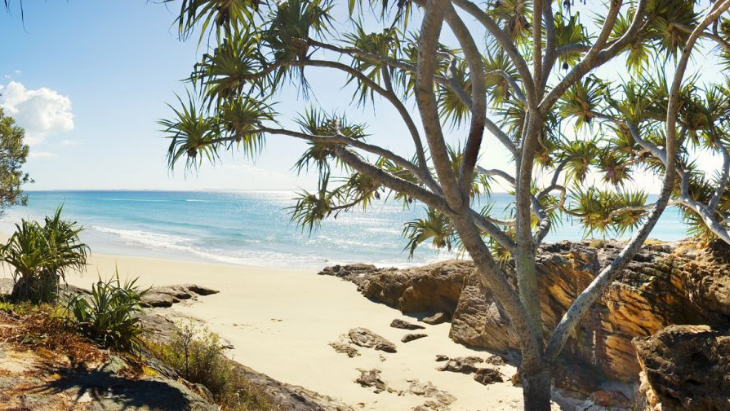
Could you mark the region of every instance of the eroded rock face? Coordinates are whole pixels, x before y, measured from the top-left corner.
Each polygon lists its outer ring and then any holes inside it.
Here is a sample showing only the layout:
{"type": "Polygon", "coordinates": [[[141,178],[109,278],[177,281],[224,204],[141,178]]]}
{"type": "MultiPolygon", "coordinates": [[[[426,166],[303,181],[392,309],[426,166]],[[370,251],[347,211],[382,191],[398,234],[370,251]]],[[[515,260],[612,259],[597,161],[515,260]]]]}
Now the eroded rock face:
{"type": "MultiPolygon", "coordinates": [[[[632,338],[650,336],[672,324],[720,324],[730,321],[730,248],[722,243],[715,243],[702,250],[692,243],[646,245],[639,253],[580,324],[563,351],[554,376],[556,385],[586,398],[609,381],[638,385],[640,368],[632,342],[632,338]]],[[[505,313],[488,288],[475,276],[472,263],[464,261],[447,261],[419,268],[403,269],[374,269],[368,273],[361,269],[355,278],[342,277],[355,282],[365,296],[408,313],[429,313],[444,312],[452,315],[450,336],[455,341],[471,347],[493,350],[507,356],[518,353],[518,340],[505,313]]],[[[539,275],[538,279],[546,338],[575,298],[621,250],[621,244],[620,243],[564,242],[542,246],[537,260],[539,275]]]]}
{"type": "Polygon", "coordinates": [[[701,410],[715,411],[730,409],[730,339],[730,330],[714,329],[708,326],[669,326],[651,337],[637,338],[634,342],[643,371],[652,393],[647,395],[649,404],[659,401],[664,409],[701,410]]]}

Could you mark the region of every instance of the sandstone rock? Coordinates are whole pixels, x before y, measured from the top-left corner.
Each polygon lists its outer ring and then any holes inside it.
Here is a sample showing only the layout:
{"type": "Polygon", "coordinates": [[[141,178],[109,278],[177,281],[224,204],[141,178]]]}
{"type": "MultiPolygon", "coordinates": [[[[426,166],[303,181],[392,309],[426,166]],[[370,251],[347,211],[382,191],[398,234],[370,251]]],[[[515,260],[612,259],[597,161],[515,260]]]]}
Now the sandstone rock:
{"type": "Polygon", "coordinates": [[[347,354],[349,358],[353,358],[356,356],[360,356],[358,350],[348,344],[337,342],[332,342],[328,344],[337,352],[347,354]]]}
{"type": "Polygon", "coordinates": [[[455,401],[457,398],[447,392],[439,389],[430,382],[426,382],[424,383],[416,379],[417,380],[408,380],[409,384],[408,392],[415,395],[433,399],[436,401],[427,402],[423,405],[429,409],[436,410],[447,410],[449,405],[455,401]]]}
{"type": "Polygon", "coordinates": [[[391,323],[390,326],[394,328],[409,330],[415,330],[424,329],[426,328],[420,325],[414,324],[413,324],[403,320],[398,319],[394,319],[391,323]]]}
{"type": "Polygon", "coordinates": [[[442,312],[440,312],[428,317],[423,318],[423,322],[430,325],[435,325],[443,323],[449,321],[450,317],[448,313],[442,312]]]}
{"type": "MultiPolygon", "coordinates": [[[[720,242],[713,242],[705,250],[690,242],[670,244],[648,244],[638,254],[581,323],[567,343],[555,367],[554,384],[585,398],[609,382],[637,386],[640,368],[631,339],[649,336],[672,324],[721,324],[730,322],[730,247],[720,242]]],[[[489,289],[473,272],[473,265],[466,261],[449,261],[418,268],[402,269],[378,269],[358,274],[358,289],[367,297],[399,309],[403,312],[444,312],[452,314],[450,336],[455,341],[470,347],[490,350],[515,359],[519,358],[519,342],[504,311],[489,289]]],[[[620,251],[622,244],[609,241],[597,243],[582,241],[577,243],[563,242],[542,246],[537,259],[540,296],[546,338],[575,298],[620,251]]]]}
{"type": "Polygon", "coordinates": [[[706,326],[673,326],[665,328],[651,337],[634,339],[634,342],[643,371],[653,392],[664,409],[703,410],[723,410],[730,409],[730,381],[727,377],[730,373],[730,329],[721,330],[706,326]]]}
{"type": "Polygon", "coordinates": [[[411,341],[426,337],[428,336],[427,334],[419,333],[414,333],[412,334],[408,334],[404,336],[401,340],[403,343],[407,343],[411,341]]]}
{"type": "Polygon", "coordinates": [[[210,288],[195,284],[186,284],[182,286],[188,288],[188,290],[201,296],[206,296],[216,294],[220,292],[218,291],[210,288]]]}
{"type": "Polygon", "coordinates": [[[436,369],[442,371],[446,371],[459,373],[468,374],[474,373],[478,369],[474,365],[468,362],[457,359],[452,359],[448,361],[447,360],[446,364],[436,369]]]}
{"type": "Polygon", "coordinates": [[[490,368],[482,368],[475,371],[474,380],[484,385],[489,385],[498,382],[502,382],[504,381],[502,373],[496,369],[490,368]]]}
{"type": "Polygon", "coordinates": [[[379,350],[390,353],[394,353],[397,351],[394,344],[382,337],[365,328],[354,328],[349,331],[348,335],[352,343],[359,346],[367,348],[374,348],[375,350],[379,350]]]}
{"type": "Polygon", "coordinates": [[[436,355],[436,361],[439,362],[448,361],[449,359],[449,357],[448,356],[439,354],[440,355],[436,355]]]}
{"type": "Polygon", "coordinates": [[[357,383],[364,387],[375,387],[374,393],[379,393],[386,390],[387,386],[385,382],[380,378],[381,371],[376,369],[370,370],[358,370],[362,373],[356,380],[357,383]]]}
{"type": "Polygon", "coordinates": [[[625,395],[618,391],[612,391],[600,390],[592,393],[589,399],[594,405],[607,408],[628,408],[632,406],[632,401],[628,399],[625,395]]]}
{"type": "Polygon", "coordinates": [[[198,295],[205,296],[217,293],[219,292],[209,288],[194,284],[185,284],[183,285],[174,285],[170,286],[154,287],[148,290],[142,298],[143,306],[150,307],[169,307],[176,303],[178,303],[182,300],[190,299],[198,295]]]}
{"type": "Polygon", "coordinates": [[[393,268],[385,269],[378,269],[372,266],[360,265],[353,265],[336,268],[338,266],[325,268],[320,274],[327,275],[334,275],[351,281],[358,285],[358,290],[363,293],[366,297],[398,309],[405,313],[430,313],[443,311],[451,314],[455,310],[464,280],[473,270],[473,266],[469,263],[462,261],[451,261],[444,263],[438,263],[420,267],[398,270],[393,268]]]}
{"type": "Polygon", "coordinates": [[[502,366],[506,365],[505,361],[502,357],[495,355],[491,355],[484,360],[485,363],[496,366],[502,366]]]}

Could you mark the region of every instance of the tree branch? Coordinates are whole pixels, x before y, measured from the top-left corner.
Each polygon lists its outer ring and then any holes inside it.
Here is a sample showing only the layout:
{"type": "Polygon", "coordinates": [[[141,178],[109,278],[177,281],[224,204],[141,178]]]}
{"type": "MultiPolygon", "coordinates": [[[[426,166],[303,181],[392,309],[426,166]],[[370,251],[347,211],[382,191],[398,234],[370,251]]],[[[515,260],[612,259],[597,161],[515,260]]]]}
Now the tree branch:
{"type": "Polygon", "coordinates": [[[462,196],[448,154],[439,118],[438,109],[434,92],[434,77],[436,61],[436,52],[444,18],[450,4],[449,0],[429,0],[425,9],[420,33],[417,68],[417,76],[415,90],[416,99],[434,166],[445,195],[446,201],[452,210],[457,211],[468,205],[462,196]]]}
{"type": "MultiPolygon", "coordinates": [[[[497,41],[505,51],[512,61],[519,73],[523,84],[527,92],[528,106],[536,105],[535,95],[535,85],[533,81],[532,75],[524,59],[517,49],[514,43],[489,15],[482,11],[480,7],[468,0],[453,0],[454,4],[476,18],[497,41]]],[[[535,31],[539,31],[538,27],[535,31]]]]}
{"type": "Polygon", "coordinates": [[[561,351],[571,332],[593,304],[600,299],[610,284],[623,269],[629,264],[641,247],[658,220],[668,203],[674,185],[676,156],[677,151],[676,130],[677,116],[679,105],[679,93],[690,55],[698,38],[707,26],[711,23],[730,7],[730,0],[725,0],[715,3],[712,10],[693,31],[689,38],[678,63],[670,90],[666,122],[667,126],[666,141],[666,155],[665,174],[661,193],[654,209],[645,223],[633,237],[629,243],[621,252],[592,282],[577,298],[565,314],[551,336],[546,353],[547,358],[551,361],[555,360],[561,351]]]}

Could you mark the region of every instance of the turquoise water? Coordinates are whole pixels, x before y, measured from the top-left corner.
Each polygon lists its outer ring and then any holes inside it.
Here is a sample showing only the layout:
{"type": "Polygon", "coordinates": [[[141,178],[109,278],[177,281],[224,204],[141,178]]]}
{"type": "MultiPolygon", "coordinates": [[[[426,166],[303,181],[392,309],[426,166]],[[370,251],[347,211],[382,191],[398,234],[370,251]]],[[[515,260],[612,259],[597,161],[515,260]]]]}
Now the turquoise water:
{"type": "MultiPolygon", "coordinates": [[[[377,204],[366,212],[354,211],[340,214],[337,218],[325,221],[320,229],[311,235],[304,233],[290,220],[288,207],[294,205],[292,192],[188,192],[130,191],[106,191],[30,192],[28,206],[10,208],[0,222],[0,231],[9,233],[21,218],[38,219],[53,212],[59,204],[64,204],[65,217],[79,221],[85,228],[81,237],[96,253],[179,259],[259,266],[316,269],[339,263],[365,262],[383,266],[400,266],[417,265],[453,257],[451,253],[437,251],[426,247],[419,249],[411,261],[404,249],[406,242],[401,235],[403,223],[424,214],[423,206],[404,211],[400,203],[377,204]]],[[[663,216],[651,237],[666,240],[674,240],[684,237],[685,233],[676,210],[670,209],[663,216]]],[[[547,241],[576,240],[583,238],[583,230],[567,221],[549,235],[547,241]]],[[[512,201],[507,194],[494,194],[495,210],[504,210],[512,201]]]]}

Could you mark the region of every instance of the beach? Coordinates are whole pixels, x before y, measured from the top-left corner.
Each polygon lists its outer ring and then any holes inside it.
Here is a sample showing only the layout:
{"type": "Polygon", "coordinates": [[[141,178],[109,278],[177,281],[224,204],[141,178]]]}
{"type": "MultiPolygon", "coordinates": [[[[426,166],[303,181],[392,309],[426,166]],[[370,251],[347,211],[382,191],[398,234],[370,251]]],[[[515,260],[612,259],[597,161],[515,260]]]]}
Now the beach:
{"type": "MultiPolygon", "coordinates": [[[[442,363],[436,362],[436,354],[452,357],[471,356],[490,357],[488,352],[472,350],[455,343],[448,338],[449,324],[425,325],[427,337],[402,344],[401,339],[408,331],[390,327],[391,320],[398,318],[413,322],[418,321],[386,306],[369,301],[358,293],[355,285],[334,277],[320,276],[313,271],[286,270],[134,257],[92,254],[86,272],[68,274],[67,282],[87,289],[98,279],[97,272],[104,278],[112,277],[117,267],[121,278],[139,278],[139,284],[145,287],[193,283],[216,289],[220,293],[172,307],[183,315],[199,319],[234,347],[226,352],[237,361],[282,382],[297,385],[340,400],[356,409],[373,410],[408,410],[434,399],[410,393],[409,388],[412,384],[430,384],[455,398],[448,410],[521,410],[521,387],[513,387],[509,379],[516,370],[508,365],[500,367],[506,381],[485,386],[473,380],[471,375],[436,370],[442,363]],[[396,344],[397,353],[389,353],[358,347],[360,355],[353,358],[335,351],[328,343],[341,341],[349,330],[357,327],[364,327],[396,344]],[[363,387],[355,382],[362,370],[380,369],[380,377],[391,390],[375,394],[373,387],[363,387]]],[[[9,270],[5,268],[4,275],[9,276],[9,270]]]]}

